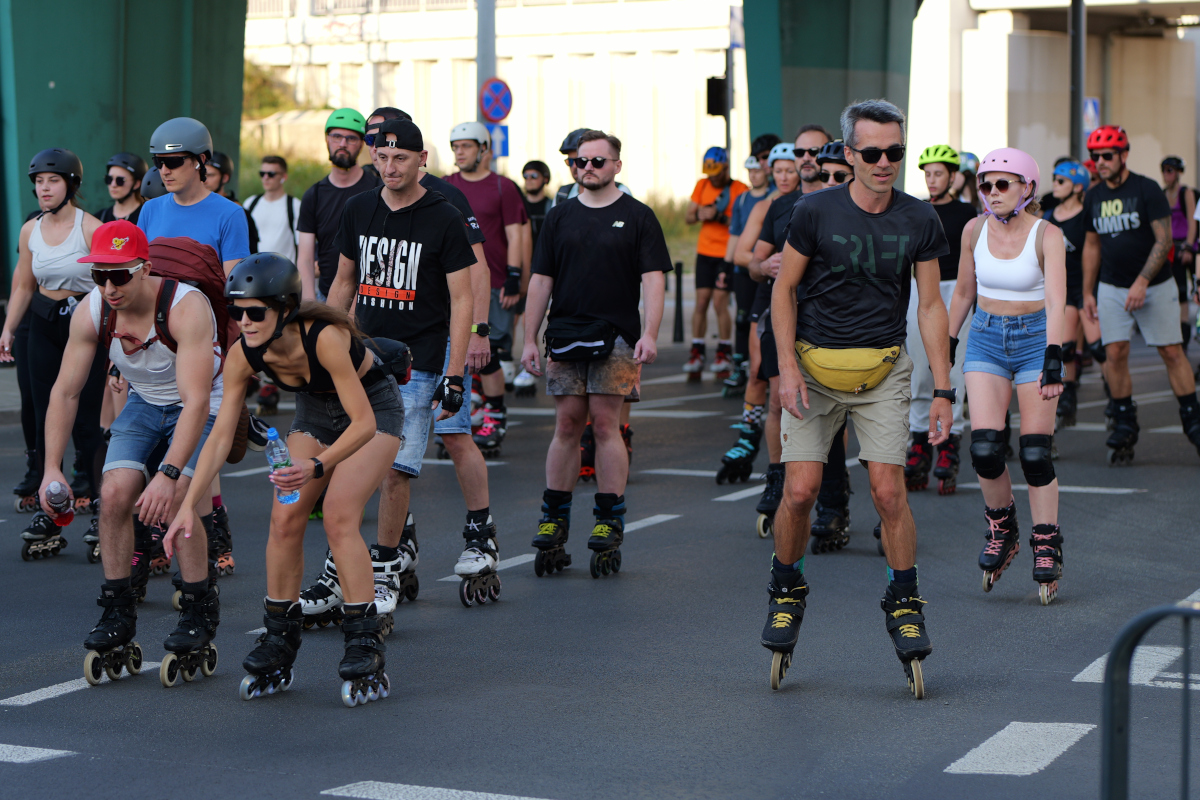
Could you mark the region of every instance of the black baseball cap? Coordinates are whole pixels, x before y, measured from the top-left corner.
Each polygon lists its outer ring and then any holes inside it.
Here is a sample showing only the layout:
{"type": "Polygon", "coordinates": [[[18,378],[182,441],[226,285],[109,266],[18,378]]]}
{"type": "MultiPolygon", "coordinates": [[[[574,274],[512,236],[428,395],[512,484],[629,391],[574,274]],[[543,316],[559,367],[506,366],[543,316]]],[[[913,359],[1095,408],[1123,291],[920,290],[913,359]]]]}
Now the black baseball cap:
{"type": "Polygon", "coordinates": [[[422,132],[411,120],[402,118],[382,121],[376,134],[376,147],[386,147],[389,135],[394,136],[396,140],[395,148],[417,152],[424,150],[422,132]]]}

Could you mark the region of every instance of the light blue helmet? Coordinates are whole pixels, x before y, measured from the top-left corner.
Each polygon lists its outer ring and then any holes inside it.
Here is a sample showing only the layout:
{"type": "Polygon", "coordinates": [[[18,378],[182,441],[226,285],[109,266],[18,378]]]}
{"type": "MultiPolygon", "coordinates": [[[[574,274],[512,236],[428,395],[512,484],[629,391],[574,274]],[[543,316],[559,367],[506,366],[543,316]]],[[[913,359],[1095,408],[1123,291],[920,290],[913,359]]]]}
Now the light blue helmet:
{"type": "Polygon", "coordinates": [[[775,145],[771,150],[768,157],[768,167],[772,166],[778,160],[795,160],[794,148],[794,144],[784,142],[775,145]]]}
{"type": "Polygon", "coordinates": [[[1091,178],[1088,170],[1080,162],[1074,161],[1067,161],[1061,163],[1054,168],[1054,177],[1063,177],[1086,189],[1089,187],[1091,178]]]}

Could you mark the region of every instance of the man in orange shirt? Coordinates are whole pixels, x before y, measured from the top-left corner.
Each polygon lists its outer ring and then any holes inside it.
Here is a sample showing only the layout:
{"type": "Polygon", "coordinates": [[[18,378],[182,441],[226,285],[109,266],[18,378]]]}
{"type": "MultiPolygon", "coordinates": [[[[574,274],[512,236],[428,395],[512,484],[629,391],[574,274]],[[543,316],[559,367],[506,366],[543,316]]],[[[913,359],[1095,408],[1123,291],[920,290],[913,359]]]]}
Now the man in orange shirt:
{"type": "Polygon", "coordinates": [[[708,309],[711,302],[717,317],[719,340],[712,368],[719,380],[727,377],[731,369],[732,336],[732,322],[729,310],[729,296],[732,289],[733,265],[724,259],[729,235],[729,216],[734,200],[748,188],[744,183],[730,178],[728,156],[724,148],[710,147],[704,155],[703,171],[707,177],[697,182],[685,215],[688,225],[700,223],[695,276],[695,303],[693,315],[693,342],[689,359],[683,368],[691,380],[698,380],[705,364],[705,342],[708,309]]]}

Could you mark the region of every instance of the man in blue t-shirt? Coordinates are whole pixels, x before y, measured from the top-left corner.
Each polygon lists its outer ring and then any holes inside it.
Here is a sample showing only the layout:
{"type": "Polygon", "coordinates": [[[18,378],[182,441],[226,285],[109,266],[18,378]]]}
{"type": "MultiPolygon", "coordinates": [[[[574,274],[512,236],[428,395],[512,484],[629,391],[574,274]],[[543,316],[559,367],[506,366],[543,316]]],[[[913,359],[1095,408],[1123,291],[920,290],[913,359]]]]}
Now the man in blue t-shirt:
{"type": "MultiPolygon", "coordinates": [[[[734,374],[725,382],[734,390],[746,384],[746,373],[742,365],[748,363],[749,355],[750,315],[757,288],[747,269],[735,265],[733,283],[737,311],[735,319],[734,364],[734,374]]],[[[734,254],[739,238],[744,231],[750,213],[759,202],[766,199],[771,190],[770,173],[755,155],[750,155],[743,166],[747,170],[750,189],[737,197],[730,210],[729,235],[725,258],[728,263],[734,264],[734,254]]]]}
{"type": "Polygon", "coordinates": [[[142,208],[138,223],[150,241],[162,237],[183,236],[214,247],[227,275],[237,262],[250,255],[248,226],[244,211],[223,197],[214,194],[205,186],[206,168],[212,157],[212,140],[207,128],[197,120],[181,117],[166,121],[152,134],[150,150],[168,194],[148,201],[142,208]]]}

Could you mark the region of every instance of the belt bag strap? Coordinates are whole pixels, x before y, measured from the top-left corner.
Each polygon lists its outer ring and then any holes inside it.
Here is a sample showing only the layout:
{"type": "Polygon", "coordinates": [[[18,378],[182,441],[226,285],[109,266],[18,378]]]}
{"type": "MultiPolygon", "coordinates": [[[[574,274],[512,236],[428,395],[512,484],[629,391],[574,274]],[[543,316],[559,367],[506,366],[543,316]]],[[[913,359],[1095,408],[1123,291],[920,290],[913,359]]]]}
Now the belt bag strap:
{"type": "Polygon", "coordinates": [[[802,368],[815,380],[826,388],[855,394],[872,389],[883,381],[897,361],[900,353],[900,345],[887,348],[847,348],[843,349],[823,348],[802,341],[795,344],[802,368]]]}

